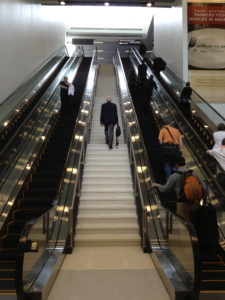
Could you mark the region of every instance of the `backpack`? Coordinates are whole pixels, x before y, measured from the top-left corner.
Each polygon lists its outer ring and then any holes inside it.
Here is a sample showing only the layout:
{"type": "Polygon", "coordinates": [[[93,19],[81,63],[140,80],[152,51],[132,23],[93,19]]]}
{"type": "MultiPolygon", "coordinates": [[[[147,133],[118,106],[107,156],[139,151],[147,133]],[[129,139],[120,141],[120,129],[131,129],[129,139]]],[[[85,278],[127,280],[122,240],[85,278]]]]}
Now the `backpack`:
{"type": "Polygon", "coordinates": [[[193,175],[193,171],[191,170],[189,170],[185,172],[177,171],[175,172],[181,175],[181,179],[180,183],[181,185],[179,197],[179,200],[183,202],[199,202],[203,197],[203,192],[201,183],[197,177],[193,175]]]}

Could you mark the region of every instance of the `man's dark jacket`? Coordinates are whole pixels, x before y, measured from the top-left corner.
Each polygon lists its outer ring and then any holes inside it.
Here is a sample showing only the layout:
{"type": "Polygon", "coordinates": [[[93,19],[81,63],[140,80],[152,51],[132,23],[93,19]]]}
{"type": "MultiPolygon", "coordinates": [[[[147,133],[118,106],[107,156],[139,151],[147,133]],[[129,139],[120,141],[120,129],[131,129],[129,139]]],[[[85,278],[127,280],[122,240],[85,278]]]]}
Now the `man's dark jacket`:
{"type": "Polygon", "coordinates": [[[108,124],[112,123],[114,124],[118,123],[117,106],[109,101],[109,102],[102,104],[101,111],[100,119],[100,123],[104,124],[108,124]]]}

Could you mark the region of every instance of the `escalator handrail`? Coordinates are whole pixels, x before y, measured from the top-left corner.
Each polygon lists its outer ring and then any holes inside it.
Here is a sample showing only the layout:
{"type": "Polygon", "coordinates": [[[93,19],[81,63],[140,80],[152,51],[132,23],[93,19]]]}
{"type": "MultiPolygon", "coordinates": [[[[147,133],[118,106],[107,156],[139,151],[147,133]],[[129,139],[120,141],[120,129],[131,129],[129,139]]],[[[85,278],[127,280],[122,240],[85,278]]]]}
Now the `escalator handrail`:
{"type": "MultiPolygon", "coordinates": [[[[171,100],[171,103],[176,110],[179,114],[185,121],[190,128],[193,134],[198,141],[198,143],[200,143],[203,148],[205,152],[209,149],[208,148],[199,136],[196,131],[186,118],[183,115],[180,111],[176,104],[171,100]]],[[[206,164],[205,165],[203,161],[202,163],[203,165],[209,175],[211,179],[214,183],[218,189],[223,198],[225,199],[225,192],[214,176],[211,171],[206,164]]],[[[141,58],[140,54],[139,54],[136,49],[135,53],[133,52],[134,55],[139,63],[141,63],[141,58]]],[[[223,172],[223,170],[220,164],[215,160],[215,163],[216,167],[221,171],[219,172],[223,172]]],[[[157,90],[157,94],[160,99],[161,99],[161,97],[157,90]]],[[[157,84],[158,84],[162,85],[161,84],[157,79],[157,84]]],[[[208,154],[209,159],[213,159],[209,156],[208,154]]],[[[147,68],[149,69],[148,65],[147,68]]]]}
{"type": "Polygon", "coordinates": [[[16,265],[15,280],[15,284],[16,292],[18,299],[26,299],[26,293],[24,292],[23,285],[23,267],[24,257],[25,253],[29,252],[27,248],[28,237],[31,230],[34,225],[38,222],[46,215],[47,215],[52,208],[51,208],[40,217],[36,219],[32,219],[27,222],[24,226],[23,230],[20,236],[19,243],[18,242],[19,245],[16,254],[16,265]]]}
{"type": "MultiPolygon", "coordinates": [[[[194,263],[194,272],[195,276],[194,289],[193,293],[197,294],[199,293],[200,275],[200,254],[198,238],[195,230],[192,224],[180,216],[179,216],[163,206],[160,200],[158,191],[156,189],[152,189],[152,195],[153,193],[155,199],[157,199],[155,203],[160,203],[168,214],[173,216],[175,218],[182,224],[185,226],[189,234],[193,251],[194,263]]],[[[131,100],[132,112],[135,116],[136,121],[136,125],[139,131],[140,139],[142,143],[143,152],[145,164],[147,165],[149,173],[150,173],[150,177],[154,180],[154,177],[150,167],[149,166],[149,162],[146,150],[140,128],[133,104],[131,100]]],[[[119,54],[119,50],[118,53],[118,57],[120,62],[121,68],[124,74],[124,72],[119,54]]],[[[126,82],[127,88],[127,93],[129,96],[129,98],[132,99],[129,92],[128,85],[126,82]]],[[[128,130],[131,129],[127,125],[128,130]]],[[[144,205],[143,201],[141,205],[144,205]]],[[[153,219],[154,215],[152,214],[153,219]]],[[[151,206],[150,204],[150,208],[151,210],[151,206]]],[[[151,212],[152,213],[152,209],[151,212]]]]}
{"type": "MultiPolygon", "coordinates": [[[[216,115],[218,115],[225,123],[225,118],[209,103],[192,88],[192,90],[194,93],[195,94],[200,98],[202,102],[205,102],[203,103],[207,105],[206,106],[210,107],[210,110],[213,110],[216,115]]],[[[179,78],[178,78],[183,84],[185,87],[185,81],[184,81],[179,78]]],[[[168,78],[166,74],[162,71],[160,72],[162,72],[164,77],[167,78],[168,78]]],[[[156,55],[152,52],[151,52],[154,57],[156,57],[156,55]]],[[[136,50],[138,49],[134,48],[133,47],[134,51],[138,51],[136,50]]],[[[167,68],[171,71],[167,65],[166,68],[167,68]]]]}

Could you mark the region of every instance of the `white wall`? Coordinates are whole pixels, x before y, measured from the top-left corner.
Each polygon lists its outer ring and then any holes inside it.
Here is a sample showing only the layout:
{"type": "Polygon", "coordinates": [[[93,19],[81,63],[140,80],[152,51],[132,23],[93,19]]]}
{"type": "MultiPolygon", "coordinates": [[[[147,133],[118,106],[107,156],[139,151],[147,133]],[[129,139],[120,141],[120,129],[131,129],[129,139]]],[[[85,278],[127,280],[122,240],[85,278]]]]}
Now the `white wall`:
{"type": "Polygon", "coordinates": [[[57,10],[57,7],[48,7],[35,4],[35,0],[1,0],[0,3],[0,83],[0,103],[33,74],[33,73],[50,55],[64,45],[65,41],[65,26],[59,19],[57,15],[54,11],[57,10]]]}
{"type": "Polygon", "coordinates": [[[157,56],[161,56],[166,62],[169,67],[181,78],[186,81],[188,77],[188,68],[187,45],[187,30],[186,7],[186,1],[184,1],[184,7],[182,7],[182,1],[180,0],[176,7],[166,8],[154,8],[154,51],[157,56]]]}

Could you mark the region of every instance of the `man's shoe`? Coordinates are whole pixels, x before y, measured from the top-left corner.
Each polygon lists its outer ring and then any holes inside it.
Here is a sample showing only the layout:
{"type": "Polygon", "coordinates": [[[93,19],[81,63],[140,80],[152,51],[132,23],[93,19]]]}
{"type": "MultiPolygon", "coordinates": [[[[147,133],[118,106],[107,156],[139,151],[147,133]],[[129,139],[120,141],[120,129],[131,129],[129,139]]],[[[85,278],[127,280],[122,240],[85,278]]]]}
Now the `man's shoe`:
{"type": "Polygon", "coordinates": [[[111,145],[109,145],[109,149],[113,149],[113,146],[111,145]]]}
{"type": "Polygon", "coordinates": [[[108,142],[110,141],[106,141],[106,144],[110,143],[108,142]]]}

